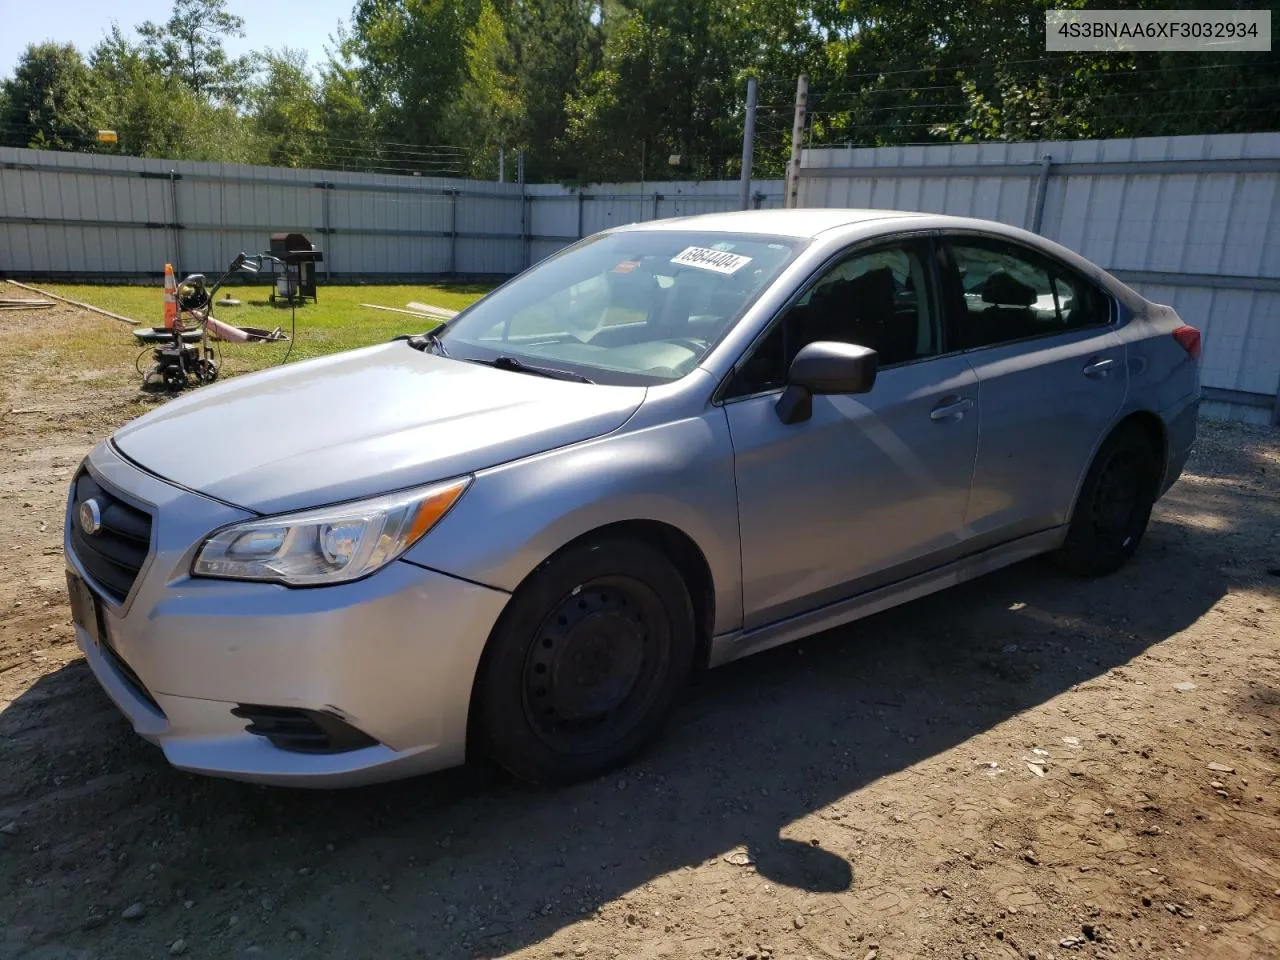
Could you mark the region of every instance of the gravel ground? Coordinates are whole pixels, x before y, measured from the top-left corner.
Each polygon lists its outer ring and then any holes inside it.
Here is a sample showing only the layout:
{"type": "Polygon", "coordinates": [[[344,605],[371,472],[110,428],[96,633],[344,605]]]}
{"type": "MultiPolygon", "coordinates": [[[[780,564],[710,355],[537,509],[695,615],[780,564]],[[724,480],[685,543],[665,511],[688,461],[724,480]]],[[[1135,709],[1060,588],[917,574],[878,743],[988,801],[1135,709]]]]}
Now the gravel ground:
{"type": "MultiPolygon", "coordinates": [[[[1069,579],[1034,561],[879,616],[715,671],[689,693],[660,744],[621,774],[566,790],[531,790],[479,767],[361,791],[289,792],[197,778],[168,769],[156,749],[137,739],[97,687],[74,646],[62,581],[61,514],[70,473],[94,440],[140,411],[132,370],[83,370],[24,347],[21,318],[4,312],[0,330],[0,650],[0,958],[297,957],[854,958],[1280,957],[1280,434],[1253,428],[1206,424],[1187,474],[1160,505],[1145,544],[1123,572],[1094,582],[1069,579]]],[[[100,321],[61,308],[37,315],[44,332],[100,321]]]]}

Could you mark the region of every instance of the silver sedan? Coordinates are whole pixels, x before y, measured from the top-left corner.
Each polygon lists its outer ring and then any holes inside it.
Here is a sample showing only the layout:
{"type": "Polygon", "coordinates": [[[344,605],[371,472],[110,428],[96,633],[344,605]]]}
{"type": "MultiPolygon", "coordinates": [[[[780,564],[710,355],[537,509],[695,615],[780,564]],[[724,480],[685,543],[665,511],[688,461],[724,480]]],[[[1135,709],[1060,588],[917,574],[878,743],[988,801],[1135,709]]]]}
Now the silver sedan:
{"type": "Polygon", "coordinates": [[[690,675],[1046,552],[1084,576],[1114,571],[1137,549],[1154,503],[1179,475],[1196,434],[1200,333],[1076,254],[1031,233],[984,221],[888,211],[800,210],[719,214],[633,225],[594,235],[521,274],[435,331],[206,387],[136,420],[93,449],[72,483],[66,518],[68,581],[78,639],[98,680],[138,730],[183,770],[275,784],[340,786],[434,771],[485,754],[519,777],[544,783],[590,777],[624,762],[654,738],[690,675]]]}

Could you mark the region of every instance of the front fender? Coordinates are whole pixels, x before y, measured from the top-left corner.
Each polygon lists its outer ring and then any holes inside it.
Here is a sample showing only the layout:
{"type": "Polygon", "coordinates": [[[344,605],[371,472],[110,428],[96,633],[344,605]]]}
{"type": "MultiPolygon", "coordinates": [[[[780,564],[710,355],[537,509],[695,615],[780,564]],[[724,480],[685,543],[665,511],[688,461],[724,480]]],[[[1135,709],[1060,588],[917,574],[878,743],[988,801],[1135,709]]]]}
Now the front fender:
{"type": "Polygon", "coordinates": [[[715,634],[740,628],[742,621],[741,565],[733,450],[723,409],[714,406],[693,417],[598,438],[481,471],[455,508],[405,556],[412,562],[498,589],[513,591],[542,561],[576,538],[612,523],[640,520],[661,522],[681,530],[701,549],[711,571],[715,597],[715,634]]]}

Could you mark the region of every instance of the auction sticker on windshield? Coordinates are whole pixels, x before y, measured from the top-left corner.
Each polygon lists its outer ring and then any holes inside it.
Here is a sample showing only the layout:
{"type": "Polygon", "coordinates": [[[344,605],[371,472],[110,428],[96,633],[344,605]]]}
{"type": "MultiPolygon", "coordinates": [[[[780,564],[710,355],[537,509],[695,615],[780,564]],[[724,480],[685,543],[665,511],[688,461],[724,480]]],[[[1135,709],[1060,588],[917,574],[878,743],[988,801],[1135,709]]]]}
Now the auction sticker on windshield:
{"type": "Polygon", "coordinates": [[[690,246],[678,254],[669,261],[674,264],[708,270],[724,274],[733,274],[751,261],[750,257],[707,248],[690,246]]]}

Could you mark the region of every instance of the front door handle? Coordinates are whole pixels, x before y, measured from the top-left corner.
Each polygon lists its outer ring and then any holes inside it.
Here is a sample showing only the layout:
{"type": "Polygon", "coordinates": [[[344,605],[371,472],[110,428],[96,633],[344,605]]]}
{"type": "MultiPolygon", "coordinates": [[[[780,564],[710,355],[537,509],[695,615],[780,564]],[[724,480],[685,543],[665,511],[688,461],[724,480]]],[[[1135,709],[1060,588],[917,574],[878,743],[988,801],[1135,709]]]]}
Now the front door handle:
{"type": "Polygon", "coordinates": [[[1084,367],[1082,371],[1085,376],[1094,379],[1099,379],[1108,377],[1114,365],[1114,360],[1109,358],[1092,358],[1084,367]]]}
{"type": "Polygon", "coordinates": [[[974,402],[968,398],[954,395],[943,398],[931,411],[930,419],[937,422],[954,422],[963,418],[965,412],[972,408],[974,402]]]}

